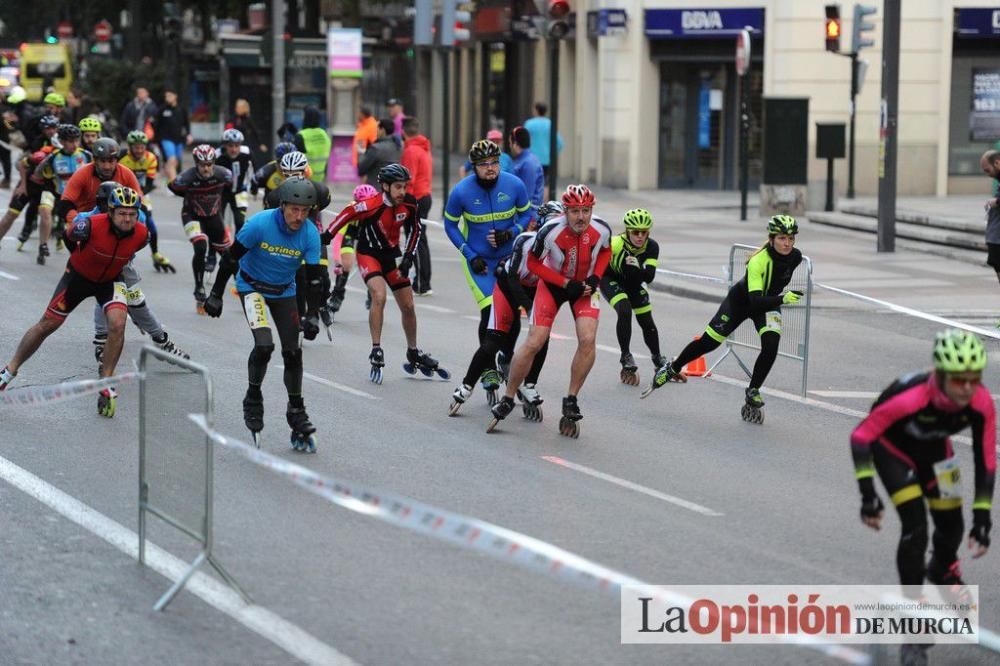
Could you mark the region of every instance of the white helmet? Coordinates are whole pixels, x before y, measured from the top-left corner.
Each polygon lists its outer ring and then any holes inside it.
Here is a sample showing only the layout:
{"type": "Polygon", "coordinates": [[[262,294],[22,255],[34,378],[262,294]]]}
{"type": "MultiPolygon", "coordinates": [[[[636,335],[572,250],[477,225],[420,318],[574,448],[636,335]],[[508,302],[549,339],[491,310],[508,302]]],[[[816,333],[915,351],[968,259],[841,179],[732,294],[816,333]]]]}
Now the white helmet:
{"type": "Polygon", "coordinates": [[[222,135],[222,143],[231,143],[242,144],[244,140],[244,135],[239,129],[231,128],[224,131],[222,135]]]}
{"type": "Polygon", "coordinates": [[[308,164],[308,160],[305,154],[299,151],[293,151],[284,155],[281,159],[279,166],[281,172],[286,176],[293,174],[300,174],[304,173],[308,164]]]}

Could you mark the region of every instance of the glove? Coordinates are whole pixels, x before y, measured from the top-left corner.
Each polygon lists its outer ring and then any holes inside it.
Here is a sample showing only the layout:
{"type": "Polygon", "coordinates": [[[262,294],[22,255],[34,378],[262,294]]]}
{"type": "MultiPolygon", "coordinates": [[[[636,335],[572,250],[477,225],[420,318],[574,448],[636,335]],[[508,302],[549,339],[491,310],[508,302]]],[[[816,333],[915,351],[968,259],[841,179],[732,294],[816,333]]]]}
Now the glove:
{"type": "Polygon", "coordinates": [[[802,296],[801,292],[791,290],[784,293],[782,300],[782,304],[794,304],[800,301],[802,296]]]}
{"type": "Polygon", "coordinates": [[[630,267],[639,268],[640,266],[639,262],[637,257],[633,255],[627,255],[624,260],[625,265],[630,267]]]}
{"type": "Polygon", "coordinates": [[[223,302],[222,298],[213,292],[208,296],[203,305],[204,311],[210,316],[216,318],[221,315],[223,308],[223,302]]]}
{"type": "Polygon", "coordinates": [[[317,317],[314,315],[307,315],[302,321],[302,329],[305,340],[313,340],[318,336],[319,328],[317,317]]]}
{"type": "Polygon", "coordinates": [[[514,232],[510,230],[494,230],[494,241],[497,247],[499,247],[503,245],[514,237],[514,232]]]}
{"type": "Polygon", "coordinates": [[[398,268],[404,277],[408,276],[409,273],[413,265],[413,256],[409,254],[404,255],[399,264],[398,268]]]}
{"type": "Polygon", "coordinates": [[[884,506],[881,500],[877,494],[862,498],[862,504],[860,512],[861,518],[877,518],[884,510],[884,506]]]}
{"type": "Polygon", "coordinates": [[[590,287],[592,293],[596,293],[598,290],[600,279],[595,275],[591,275],[585,280],[585,284],[590,287]]]}
{"type": "Polygon", "coordinates": [[[478,256],[469,261],[472,272],[479,275],[485,275],[488,270],[488,265],[485,259],[478,256]]]}
{"type": "Polygon", "coordinates": [[[323,231],[320,235],[321,244],[324,246],[328,246],[332,242],[333,236],[329,231],[323,231]]]}
{"type": "Polygon", "coordinates": [[[569,281],[564,289],[570,301],[576,301],[583,295],[585,288],[585,283],[578,281],[573,280],[569,281]]]}
{"type": "Polygon", "coordinates": [[[990,546],[990,539],[989,535],[991,528],[991,520],[989,511],[984,509],[973,509],[973,526],[969,534],[969,537],[985,548],[990,546]]]}

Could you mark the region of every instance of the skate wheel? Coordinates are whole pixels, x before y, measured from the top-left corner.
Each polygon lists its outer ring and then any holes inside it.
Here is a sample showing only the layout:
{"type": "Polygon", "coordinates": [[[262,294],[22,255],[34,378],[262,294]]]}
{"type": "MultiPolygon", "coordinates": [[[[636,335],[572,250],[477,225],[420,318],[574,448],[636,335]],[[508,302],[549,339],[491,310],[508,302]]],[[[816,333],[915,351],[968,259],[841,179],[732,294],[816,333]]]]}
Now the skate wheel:
{"type": "Polygon", "coordinates": [[[423,366],[419,368],[419,369],[421,373],[422,374],[426,377],[430,377],[434,374],[434,370],[430,368],[424,367],[423,366]]]}
{"type": "Polygon", "coordinates": [[[379,366],[378,368],[373,367],[370,372],[370,378],[371,382],[377,384],[382,385],[382,370],[379,366]]]}
{"type": "Polygon", "coordinates": [[[251,431],[251,437],[255,448],[259,449],[261,448],[260,439],[260,431],[251,431]]]}
{"type": "Polygon", "coordinates": [[[493,433],[499,424],[502,419],[494,418],[491,422],[487,427],[486,432],[489,433],[493,433]]]}
{"type": "Polygon", "coordinates": [[[632,386],[638,386],[640,382],[640,379],[637,373],[633,371],[622,370],[620,376],[621,383],[632,386]]]}
{"type": "Polygon", "coordinates": [[[450,380],[451,376],[450,372],[447,370],[439,367],[435,369],[435,371],[440,379],[445,380],[450,380]]]}
{"type": "Polygon", "coordinates": [[[747,421],[751,420],[750,408],[748,404],[744,404],[741,409],[741,416],[742,420],[747,421]]]}
{"type": "Polygon", "coordinates": [[[402,368],[407,374],[411,375],[415,375],[416,370],[414,366],[408,363],[403,363],[402,368]]]}
{"type": "Polygon", "coordinates": [[[522,405],[524,417],[528,420],[534,422],[543,422],[543,413],[541,407],[525,403],[522,405]]]}
{"type": "Polygon", "coordinates": [[[448,416],[452,417],[457,415],[463,403],[455,401],[449,406],[448,416]]]}
{"type": "Polygon", "coordinates": [[[485,391],[487,404],[491,407],[498,403],[497,390],[495,389],[489,389],[485,391]]]}
{"type": "Polygon", "coordinates": [[[564,436],[576,439],[579,437],[580,428],[577,422],[562,416],[559,426],[560,433],[564,436]]]}

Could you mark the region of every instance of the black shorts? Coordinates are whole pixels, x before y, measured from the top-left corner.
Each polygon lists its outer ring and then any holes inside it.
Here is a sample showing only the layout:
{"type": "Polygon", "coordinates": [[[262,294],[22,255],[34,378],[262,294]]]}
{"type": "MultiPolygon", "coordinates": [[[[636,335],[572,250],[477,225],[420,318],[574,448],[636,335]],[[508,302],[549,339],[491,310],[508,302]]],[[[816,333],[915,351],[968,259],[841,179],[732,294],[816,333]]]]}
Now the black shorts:
{"type": "Polygon", "coordinates": [[[221,215],[199,218],[193,217],[182,210],[182,220],[185,232],[190,242],[194,243],[206,239],[214,249],[221,252],[230,247],[232,243],[228,230],[225,226],[221,215]]]}
{"type": "Polygon", "coordinates": [[[239,295],[245,316],[251,329],[255,346],[266,346],[274,344],[274,330],[276,329],[283,350],[291,351],[299,348],[299,314],[295,296],[268,298],[258,292],[244,292],[240,291],[239,295]]]}
{"type": "Polygon", "coordinates": [[[987,251],[988,253],[987,264],[995,269],[995,270],[1000,271],[1000,244],[987,243],[987,251]]]}
{"type": "Polygon", "coordinates": [[[67,264],[65,271],[56,288],[44,314],[45,318],[65,319],[81,302],[90,297],[94,297],[105,312],[115,308],[127,310],[127,289],[124,281],[100,282],[93,282],[83,277],[67,264]]]}
{"type": "Polygon", "coordinates": [[[780,307],[766,312],[751,313],[747,306],[733,301],[731,297],[727,295],[705,330],[706,334],[717,342],[721,343],[738,328],[743,321],[750,319],[753,323],[755,330],[760,334],[767,332],[781,333],[781,316],[780,307]]]}
{"type": "Polygon", "coordinates": [[[961,507],[961,498],[942,498],[934,468],[935,464],[953,456],[952,447],[946,439],[933,442],[921,442],[918,446],[901,447],[891,442],[887,445],[882,442],[875,442],[872,446],[872,454],[877,472],[894,505],[899,505],[917,498],[925,498],[931,510],[952,510],[961,507]]]}
{"type": "Polygon", "coordinates": [[[641,284],[637,287],[629,285],[610,275],[610,270],[604,276],[600,284],[601,294],[613,309],[621,301],[627,299],[634,313],[638,315],[651,312],[652,308],[649,292],[641,284]]]}

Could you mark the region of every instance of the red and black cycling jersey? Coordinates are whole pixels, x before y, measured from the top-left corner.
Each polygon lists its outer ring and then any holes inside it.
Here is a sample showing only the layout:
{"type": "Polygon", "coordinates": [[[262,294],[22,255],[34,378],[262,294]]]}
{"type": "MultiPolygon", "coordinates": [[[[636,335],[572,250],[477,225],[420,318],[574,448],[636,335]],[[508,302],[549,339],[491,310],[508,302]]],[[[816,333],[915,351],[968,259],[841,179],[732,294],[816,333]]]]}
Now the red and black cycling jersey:
{"type": "Polygon", "coordinates": [[[601,278],[610,261],[611,253],[610,249],[611,229],[603,219],[593,216],[587,229],[578,234],[570,227],[565,215],[547,221],[538,231],[527,260],[527,268],[543,280],[560,288],[568,281],[584,281],[592,275],[601,278]]]}
{"type": "Polygon", "coordinates": [[[343,227],[353,221],[358,223],[355,235],[358,239],[357,252],[361,253],[400,256],[400,232],[404,225],[410,225],[411,232],[407,240],[406,247],[402,252],[407,255],[412,255],[422,232],[417,215],[417,201],[412,195],[406,194],[403,204],[397,205],[390,205],[382,194],[349,205],[341,211],[327,229],[330,236],[334,235],[343,227]]]}
{"type": "Polygon", "coordinates": [[[250,150],[247,146],[240,146],[240,151],[236,158],[230,158],[224,146],[216,148],[216,166],[222,167],[230,170],[232,174],[232,190],[235,194],[247,190],[248,175],[251,180],[254,172],[254,167],[250,150]]]}
{"type": "Polygon", "coordinates": [[[962,408],[956,405],[940,387],[935,373],[922,372],[906,375],[896,380],[878,397],[869,415],[855,428],[850,437],[852,453],[857,473],[863,474],[872,469],[871,446],[877,442],[890,453],[911,467],[926,462],[928,449],[941,450],[936,444],[947,443],[950,436],[971,426],[975,464],[975,508],[989,508],[993,493],[996,462],[996,417],[994,404],[988,389],[980,384],[968,406],[962,408]]]}
{"type": "Polygon", "coordinates": [[[211,175],[207,178],[201,177],[196,166],[186,170],[173,181],[168,184],[168,188],[175,194],[183,197],[182,215],[187,215],[193,218],[206,218],[216,216],[220,214],[224,206],[234,201],[232,188],[233,176],[230,170],[215,164],[211,175]]]}
{"type": "Polygon", "coordinates": [[[520,234],[514,239],[513,252],[501,265],[504,271],[511,277],[516,275],[521,285],[525,287],[532,287],[537,286],[538,276],[527,268],[528,257],[533,243],[536,237],[536,232],[525,232],[520,234]]]}
{"type": "Polygon", "coordinates": [[[72,250],[68,264],[85,279],[98,283],[114,281],[134,255],[145,246],[148,238],[148,228],[139,221],[131,232],[123,234],[114,226],[107,214],[95,214],[75,221],[66,228],[65,234],[72,250]]]}

